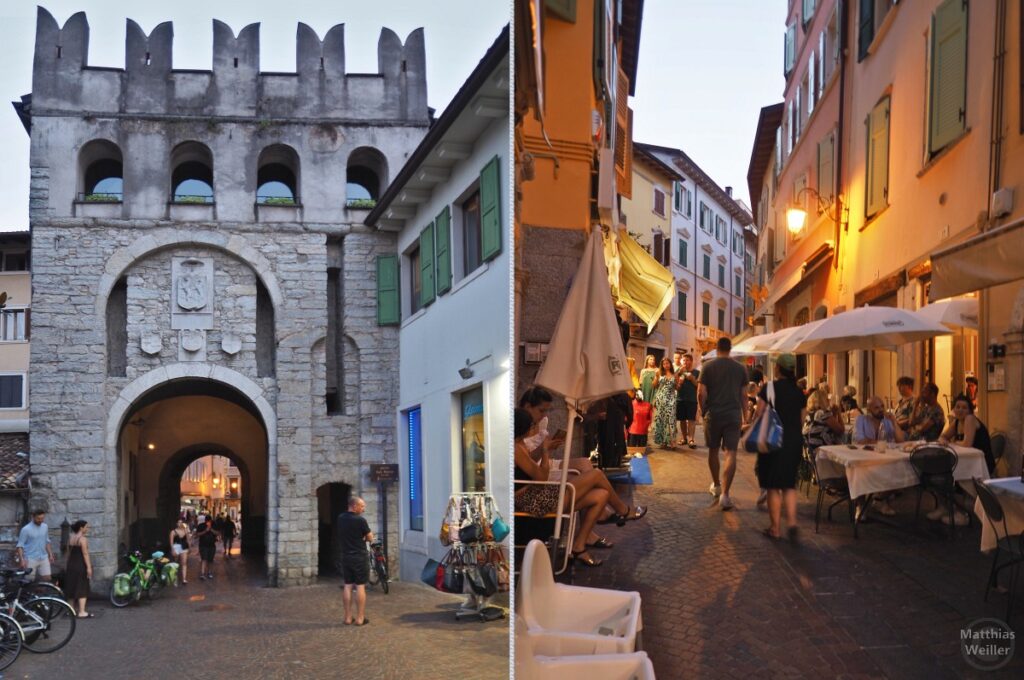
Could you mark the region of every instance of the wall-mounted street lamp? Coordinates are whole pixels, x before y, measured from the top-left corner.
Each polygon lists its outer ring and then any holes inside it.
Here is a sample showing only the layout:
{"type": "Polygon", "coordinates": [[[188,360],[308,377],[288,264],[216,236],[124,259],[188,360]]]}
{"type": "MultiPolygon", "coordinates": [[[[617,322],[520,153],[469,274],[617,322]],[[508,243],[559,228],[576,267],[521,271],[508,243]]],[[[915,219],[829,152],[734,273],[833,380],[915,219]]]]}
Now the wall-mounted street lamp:
{"type": "Polygon", "coordinates": [[[818,191],[811,187],[805,187],[796,193],[791,204],[787,209],[786,214],[787,227],[790,233],[797,234],[803,229],[807,219],[807,212],[800,203],[801,195],[806,192],[812,194],[816,198],[818,211],[826,214],[832,221],[844,223],[848,220],[849,209],[842,200],[830,201],[821,196],[818,191]],[[840,215],[834,214],[839,206],[842,206],[840,215]]]}

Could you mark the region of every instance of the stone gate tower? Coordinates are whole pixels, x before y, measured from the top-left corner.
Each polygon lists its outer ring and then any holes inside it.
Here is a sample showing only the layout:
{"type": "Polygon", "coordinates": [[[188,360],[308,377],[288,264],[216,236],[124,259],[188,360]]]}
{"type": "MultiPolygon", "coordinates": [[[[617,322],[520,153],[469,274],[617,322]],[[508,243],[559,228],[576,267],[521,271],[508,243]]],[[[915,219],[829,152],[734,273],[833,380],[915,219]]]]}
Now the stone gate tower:
{"type": "MultiPolygon", "coordinates": [[[[172,25],[160,24],[148,35],[128,19],[125,69],[88,66],[89,28],[84,13],[75,14],[61,27],[46,10],[39,8],[31,95],[18,107],[31,137],[31,207],[33,282],[30,394],[33,484],[40,503],[48,505],[51,526],[80,517],[90,521],[96,577],[111,578],[121,546],[148,548],[165,542],[179,508],[178,482],[198,457],[214,453],[229,457],[241,472],[242,550],[264,555],[270,584],[302,584],[315,577],[330,543],[328,527],[349,494],[363,493],[370,462],[392,462],[398,367],[397,329],[378,326],[375,314],[376,255],[395,251],[394,235],[362,227],[368,209],[423,136],[429,124],[422,29],[402,40],[385,27],[378,42],[379,73],[357,75],[345,71],[343,25],[333,27],[322,40],[306,25],[298,24],[296,74],[259,71],[259,24],[248,25],[237,36],[223,22],[213,21],[213,70],[175,70],[172,66],[172,25]]],[[[371,527],[378,528],[376,494],[366,488],[371,527]]]]}

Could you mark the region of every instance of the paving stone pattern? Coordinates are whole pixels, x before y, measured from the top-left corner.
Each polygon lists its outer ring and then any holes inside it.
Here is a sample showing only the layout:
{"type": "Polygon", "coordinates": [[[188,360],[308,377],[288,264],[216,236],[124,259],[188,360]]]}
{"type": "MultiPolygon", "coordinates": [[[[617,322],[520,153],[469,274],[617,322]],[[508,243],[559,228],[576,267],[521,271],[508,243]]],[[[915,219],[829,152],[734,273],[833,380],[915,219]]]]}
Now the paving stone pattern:
{"type": "Polygon", "coordinates": [[[79,622],[77,632],[66,648],[45,656],[25,652],[2,675],[7,680],[34,678],[117,679],[166,678],[211,680],[218,678],[276,680],[333,678],[388,679],[508,679],[509,632],[507,619],[488,623],[455,621],[454,612],[462,600],[415,583],[393,583],[387,596],[377,587],[368,589],[367,616],[371,623],[363,628],[343,625],[343,609],[338,580],[285,589],[261,587],[265,580],[258,565],[238,559],[228,564],[218,554],[213,581],[199,582],[197,557],[190,566],[190,583],[153,602],[144,600],[119,611],[100,601],[89,603],[98,618],[79,622]]]}
{"type": "MultiPolygon", "coordinates": [[[[756,510],[757,485],[753,473],[754,456],[741,454],[733,495],[737,509],[722,513],[708,493],[707,450],[655,451],[650,457],[655,485],[620,489],[636,503],[650,505],[648,519],[604,532],[616,547],[593,553],[608,560],[601,568],[576,567],[575,584],[640,591],[643,599],[643,647],[651,657],[659,678],[774,678],[778,677],[899,678],[1024,677],[1024,598],[1018,597],[1015,618],[1018,641],[1015,659],[998,673],[980,673],[966,664],[960,653],[959,630],[971,621],[986,617],[1004,618],[1006,594],[993,592],[986,605],[982,598],[991,559],[978,551],[980,527],[960,528],[955,540],[946,539],[945,528],[922,517],[921,529],[913,529],[914,493],[904,493],[894,504],[899,512],[892,526],[872,521],[861,526],[860,539],[854,539],[843,505],[836,508],[833,524],[823,523],[819,534],[814,534],[814,492],[809,499],[800,492],[801,543],[772,542],[760,533],[768,523],[767,514],[756,510]]],[[[927,496],[923,507],[932,509],[927,496]]]]}

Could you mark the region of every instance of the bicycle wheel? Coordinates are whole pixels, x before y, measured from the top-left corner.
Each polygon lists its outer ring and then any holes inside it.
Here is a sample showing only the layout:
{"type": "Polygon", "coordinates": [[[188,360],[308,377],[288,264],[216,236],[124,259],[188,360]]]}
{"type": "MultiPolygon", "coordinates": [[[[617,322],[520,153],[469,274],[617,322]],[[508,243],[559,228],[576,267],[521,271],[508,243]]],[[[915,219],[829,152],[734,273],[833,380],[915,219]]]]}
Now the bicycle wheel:
{"type": "Polygon", "coordinates": [[[54,597],[64,599],[64,594],[62,589],[52,582],[40,581],[29,583],[21,587],[20,596],[21,602],[34,597],[54,597]]]}
{"type": "Polygon", "coordinates": [[[26,601],[16,611],[16,619],[21,626],[24,634],[24,647],[33,653],[51,653],[63,647],[73,636],[76,628],[77,617],[73,608],[61,599],[48,597],[39,597],[26,601]]]}
{"type": "Polygon", "coordinates": [[[147,591],[149,598],[152,600],[158,599],[162,594],[163,588],[163,584],[160,577],[156,572],[152,572],[149,578],[149,585],[147,591]]]}
{"type": "Polygon", "coordinates": [[[135,587],[136,579],[133,577],[130,585],[128,589],[124,594],[118,595],[116,591],[116,579],[114,584],[111,585],[110,596],[110,600],[114,607],[122,608],[126,606],[136,599],[135,587]]]}
{"type": "Polygon", "coordinates": [[[368,562],[369,566],[368,573],[368,581],[369,585],[377,585],[379,581],[379,575],[375,568],[375,559],[373,554],[371,551],[368,555],[368,562]]]}
{"type": "Polygon", "coordinates": [[[23,647],[23,633],[19,625],[15,619],[6,614],[0,613],[0,671],[4,670],[14,662],[20,654],[23,647]]]}
{"type": "Polygon", "coordinates": [[[389,593],[389,584],[387,568],[383,560],[375,561],[374,570],[378,576],[379,582],[385,594],[389,593]]]}

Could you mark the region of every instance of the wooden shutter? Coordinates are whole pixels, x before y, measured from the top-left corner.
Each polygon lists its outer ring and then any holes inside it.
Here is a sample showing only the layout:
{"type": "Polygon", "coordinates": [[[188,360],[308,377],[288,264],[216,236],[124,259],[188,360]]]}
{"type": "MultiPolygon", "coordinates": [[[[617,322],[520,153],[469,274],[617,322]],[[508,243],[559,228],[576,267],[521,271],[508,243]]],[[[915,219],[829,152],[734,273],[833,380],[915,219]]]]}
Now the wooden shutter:
{"type": "Polygon", "coordinates": [[[807,113],[809,118],[813,111],[817,98],[818,92],[816,86],[816,72],[815,68],[817,59],[816,55],[813,51],[808,62],[808,79],[807,102],[807,113]]]}
{"type": "Polygon", "coordinates": [[[661,216],[665,216],[665,193],[655,187],[654,194],[654,212],[661,216]]]}
{"type": "Polygon", "coordinates": [[[663,256],[664,238],[662,234],[658,233],[654,233],[653,238],[653,250],[652,254],[655,260],[661,263],[663,260],[663,256]]]}
{"type": "Polygon", "coordinates": [[[860,0],[859,5],[858,59],[858,62],[863,60],[867,56],[869,48],[874,38],[874,6],[875,0],[860,0]]]}
{"type": "Polygon", "coordinates": [[[24,325],[25,329],[25,340],[29,340],[30,338],[31,322],[30,324],[31,309],[29,308],[24,309],[25,315],[24,325]]]}
{"type": "Polygon", "coordinates": [[[934,154],[958,137],[965,129],[967,39],[967,4],[962,0],[946,0],[938,6],[932,18],[931,65],[931,76],[929,106],[929,151],[934,154]]]}
{"type": "Polygon", "coordinates": [[[436,266],[435,271],[437,294],[442,295],[450,290],[452,282],[450,231],[451,217],[450,206],[445,206],[435,221],[435,258],[436,266]]]}
{"type": "Polygon", "coordinates": [[[628,108],[629,80],[624,71],[618,67],[617,74],[615,113],[615,147],[614,152],[616,175],[616,185],[618,193],[625,198],[632,198],[632,111],[628,108]]]}
{"type": "Polygon", "coordinates": [[[480,176],[480,209],[481,231],[481,256],[484,261],[490,260],[497,256],[502,250],[501,206],[500,159],[496,155],[482,170],[480,176]]]}
{"type": "Polygon", "coordinates": [[[687,317],[686,312],[686,293],[678,292],[677,295],[677,319],[681,321],[686,321],[687,317]]]}
{"type": "Polygon", "coordinates": [[[377,325],[397,325],[400,321],[399,277],[398,264],[398,259],[396,255],[378,255],[377,260],[376,274],[377,292],[377,325]]]}
{"type": "Polygon", "coordinates": [[[680,238],[679,242],[678,255],[678,259],[683,267],[687,267],[688,258],[687,257],[687,243],[684,239],[680,238]]]}
{"type": "Polygon", "coordinates": [[[793,69],[795,62],[795,56],[796,24],[792,23],[786,28],[784,47],[784,75],[787,79],[793,69]]]}
{"type": "Polygon", "coordinates": [[[419,239],[421,280],[420,301],[421,306],[425,307],[433,302],[436,296],[435,263],[434,223],[430,223],[421,233],[419,239]]]}
{"type": "Polygon", "coordinates": [[[887,96],[872,110],[867,121],[868,135],[866,205],[866,216],[871,217],[887,205],[888,179],[888,161],[890,100],[887,96]]]}
{"type": "Polygon", "coordinates": [[[818,143],[817,154],[817,190],[819,195],[830,205],[834,197],[834,176],[833,172],[834,162],[834,133],[830,132],[825,138],[818,143]]]}

